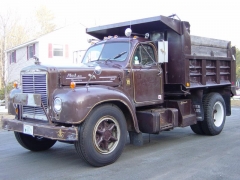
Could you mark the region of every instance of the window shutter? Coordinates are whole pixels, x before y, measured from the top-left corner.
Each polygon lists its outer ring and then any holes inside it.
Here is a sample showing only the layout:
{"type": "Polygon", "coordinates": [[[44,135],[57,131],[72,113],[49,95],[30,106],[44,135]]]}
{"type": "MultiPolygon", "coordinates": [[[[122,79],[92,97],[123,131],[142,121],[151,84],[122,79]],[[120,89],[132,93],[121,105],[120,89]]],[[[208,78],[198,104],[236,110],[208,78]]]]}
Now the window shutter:
{"type": "Polygon", "coordinates": [[[69,56],[69,48],[67,44],[65,46],[65,58],[68,58],[69,56]]]}
{"type": "Polygon", "coordinates": [[[14,52],[14,61],[16,64],[16,49],[14,52]]]}
{"type": "Polygon", "coordinates": [[[35,44],[33,44],[33,57],[35,54],[35,44]]]}
{"type": "Polygon", "coordinates": [[[12,63],[12,59],[11,52],[9,54],[10,65],[12,63]]]}
{"type": "Polygon", "coordinates": [[[52,51],[52,44],[48,44],[48,58],[52,58],[52,54],[53,56],[52,51]]]}
{"type": "Polygon", "coordinates": [[[28,50],[29,46],[27,46],[27,61],[29,59],[29,55],[28,50]]]}

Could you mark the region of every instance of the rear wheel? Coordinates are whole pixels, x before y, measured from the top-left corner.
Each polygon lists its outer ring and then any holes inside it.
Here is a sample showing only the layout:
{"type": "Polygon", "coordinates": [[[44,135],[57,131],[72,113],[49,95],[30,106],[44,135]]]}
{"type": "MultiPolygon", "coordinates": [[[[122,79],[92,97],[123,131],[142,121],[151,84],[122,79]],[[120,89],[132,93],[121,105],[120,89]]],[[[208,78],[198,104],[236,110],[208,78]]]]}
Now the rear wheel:
{"type": "Polygon", "coordinates": [[[205,121],[201,122],[201,126],[204,133],[208,135],[217,135],[221,132],[223,128],[225,123],[226,113],[225,103],[221,95],[217,93],[209,93],[209,94],[205,96],[203,101],[204,111],[204,120],[205,121]]]}
{"type": "Polygon", "coordinates": [[[126,121],[124,116],[122,112],[119,108],[115,106],[110,104],[105,104],[107,105],[102,105],[93,110],[92,112],[84,122],[79,128],[79,139],[75,143],[75,147],[77,152],[85,161],[94,166],[104,166],[112,163],[116,161],[121,154],[124,148],[127,134],[126,121]]]}
{"type": "Polygon", "coordinates": [[[42,151],[50,149],[56,142],[55,140],[47,139],[48,138],[36,137],[38,136],[33,137],[33,136],[17,132],[14,132],[16,138],[19,144],[23,147],[29,150],[34,151],[42,151]]]}

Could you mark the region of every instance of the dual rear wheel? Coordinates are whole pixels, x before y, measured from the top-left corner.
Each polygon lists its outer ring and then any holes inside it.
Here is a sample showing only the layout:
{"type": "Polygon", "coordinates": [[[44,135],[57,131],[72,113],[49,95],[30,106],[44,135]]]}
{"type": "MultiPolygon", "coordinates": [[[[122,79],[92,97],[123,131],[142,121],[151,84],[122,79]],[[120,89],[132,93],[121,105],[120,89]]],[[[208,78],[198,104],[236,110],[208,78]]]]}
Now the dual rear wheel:
{"type": "Polygon", "coordinates": [[[226,113],[226,108],[225,103],[221,95],[217,93],[208,93],[203,99],[204,117],[204,121],[198,121],[197,124],[191,126],[192,131],[196,133],[196,134],[205,135],[217,135],[221,132],[223,128],[225,123],[226,113]]]}

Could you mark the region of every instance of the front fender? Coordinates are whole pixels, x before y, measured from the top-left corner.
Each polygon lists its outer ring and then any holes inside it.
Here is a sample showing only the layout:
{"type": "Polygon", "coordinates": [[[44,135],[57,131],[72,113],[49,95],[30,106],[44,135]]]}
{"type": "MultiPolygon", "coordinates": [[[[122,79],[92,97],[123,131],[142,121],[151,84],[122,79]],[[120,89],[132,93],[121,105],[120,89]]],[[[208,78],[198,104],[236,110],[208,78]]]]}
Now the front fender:
{"type": "Polygon", "coordinates": [[[135,111],[135,107],[132,101],[122,92],[112,87],[104,86],[92,86],[88,87],[79,87],[73,90],[69,88],[58,89],[54,91],[53,97],[55,98],[58,97],[62,99],[62,111],[58,114],[53,111],[53,121],[71,124],[78,124],[84,121],[87,116],[93,108],[102,103],[112,101],[117,101],[123,103],[128,109],[131,115],[133,120],[134,126],[137,132],[139,132],[137,120],[135,111]]]}

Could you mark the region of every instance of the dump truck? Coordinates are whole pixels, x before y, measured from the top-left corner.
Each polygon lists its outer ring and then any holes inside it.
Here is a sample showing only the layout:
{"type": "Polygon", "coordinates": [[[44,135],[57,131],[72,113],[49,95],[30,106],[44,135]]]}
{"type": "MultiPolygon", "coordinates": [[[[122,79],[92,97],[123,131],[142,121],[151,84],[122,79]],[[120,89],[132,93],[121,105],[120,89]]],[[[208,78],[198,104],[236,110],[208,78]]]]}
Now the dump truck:
{"type": "Polygon", "coordinates": [[[236,94],[235,86],[236,68],[235,56],[236,50],[229,41],[190,35],[190,23],[178,19],[174,16],[159,16],[106,25],[94,27],[86,29],[86,33],[96,38],[88,41],[92,43],[85,54],[81,64],[60,67],[41,64],[41,60],[37,58],[33,65],[22,69],[21,74],[21,83],[15,85],[9,96],[8,107],[9,114],[15,115],[15,119],[2,119],[2,128],[9,131],[13,131],[19,144],[30,151],[43,151],[52,147],[56,141],[74,144],[77,154],[85,161],[93,166],[99,167],[111,164],[119,158],[123,151],[128,137],[131,144],[139,146],[143,145],[143,134],[159,134],[163,131],[172,130],[176,127],[185,127],[190,126],[193,132],[200,135],[208,135],[212,136],[220,134],[224,127],[226,116],[231,116],[231,97],[236,94]]]}

